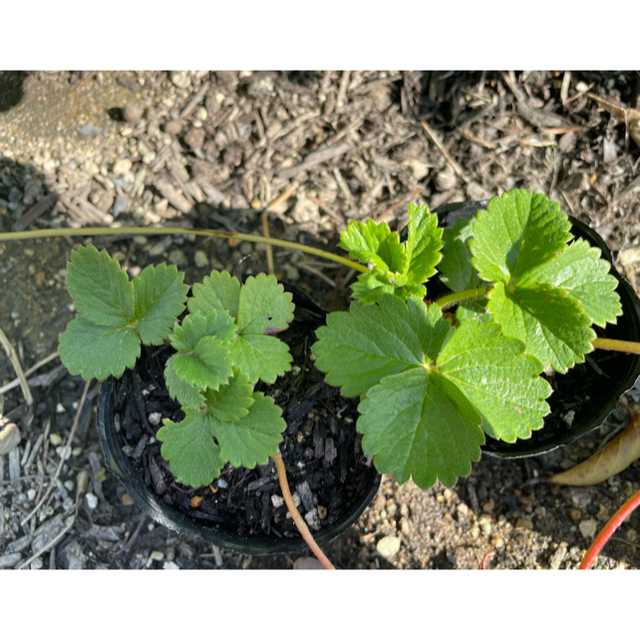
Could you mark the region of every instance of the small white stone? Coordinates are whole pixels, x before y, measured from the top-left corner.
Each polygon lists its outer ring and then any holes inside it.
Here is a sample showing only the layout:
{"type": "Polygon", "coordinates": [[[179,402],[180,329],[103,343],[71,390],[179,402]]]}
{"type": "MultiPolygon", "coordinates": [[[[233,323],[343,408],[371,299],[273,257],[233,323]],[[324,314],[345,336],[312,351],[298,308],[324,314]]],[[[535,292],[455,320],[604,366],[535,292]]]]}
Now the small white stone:
{"type": "Polygon", "coordinates": [[[394,555],[400,550],[401,541],[398,537],[394,536],[386,536],[377,542],[376,548],[377,552],[382,556],[386,558],[392,557],[394,555]]]}
{"type": "Polygon", "coordinates": [[[174,72],[171,77],[171,81],[176,87],[184,89],[191,85],[191,79],[186,71],[182,71],[180,72],[174,72]]]}
{"type": "Polygon", "coordinates": [[[56,412],[57,414],[61,414],[66,412],[66,408],[60,403],[57,403],[56,408],[56,412]]]}
{"type": "Polygon", "coordinates": [[[65,460],[69,458],[71,455],[71,448],[68,446],[60,446],[55,448],[56,452],[56,453],[60,458],[65,460]]]}
{"type": "Polygon", "coordinates": [[[284,498],[275,494],[272,494],[271,499],[272,504],[274,508],[280,508],[284,503],[284,498]]]}
{"type": "Polygon", "coordinates": [[[217,486],[220,489],[226,489],[228,486],[227,482],[223,479],[218,479],[217,486]]]}
{"type": "Polygon", "coordinates": [[[594,537],[598,526],[596,521],[592,519],[588,519],[580,522],[579,525],[579,529],[584,538],[589,538],[594,537]]]}
{"type": "Polygon", "coordinates": [[[320,527],[320,523],[317,512],[316,508],[313,508],[304,515],[304,518],[308,526],[313,529],[316,529],[320,527]]]}
{"type": "Polygon", "coordinates": [[[36,490],[32,488],[27,491],[27,496],[29,500],[34,500],[35,497],[37,492],[36,491],[36,490]]]}
{"type": "Polygon", "coordinates": [[[43,172],[48,173],[53,172],[56,168],[58,166],[58,162],[54,159],[50,159],[45,162],[42,166],[43,172]]]}
{"type": "Polygon", "coordinates": [[[160,561],[164,559],[164,555],[163,551],[155,550],[151,552],[150,557],[152,560],[156,560],[160,561]]]}
{"type": "Polygon", "coordinates": [[[159,425],[162,419],[162,414],[159,412],[153,412],[149,414],[148,419],[149,423],[155,426],[159,425]]]}
{"type": "Polygon", "coordinates": [[[180,568],[175,562],[171,561],[168,561],[163,563],[163,569],[166,570],[179,570],[180,568]]]}
{"type": "Polygon", "coordinates": [[[96,508],[98,504],[98,499],[96,495],[90,492],[89,492],[85,494],[85,498],[87,505],[88,508],[92,510],[96,508]]]}
{"type": "Polygon", "coordinates": [[[127,158],[120,158],[115,161],[113,165],[112,170],[115,175],[121,175],[126,173],[131,170],[132,165],[132,161],[127,158]]]}

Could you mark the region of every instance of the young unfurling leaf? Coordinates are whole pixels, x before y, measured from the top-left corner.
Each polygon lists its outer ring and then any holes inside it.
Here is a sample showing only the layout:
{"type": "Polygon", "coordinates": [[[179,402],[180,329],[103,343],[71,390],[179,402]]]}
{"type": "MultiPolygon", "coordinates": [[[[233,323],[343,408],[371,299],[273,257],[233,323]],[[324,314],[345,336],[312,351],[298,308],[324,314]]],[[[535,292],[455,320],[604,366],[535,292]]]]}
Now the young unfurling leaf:
{"type": "Polygon", "coordinates": [[[371,271],[360,276],[352,288],[353,297],[366,304],[372,304],[380,300],[383,294],[391,294],[406,299],[412,296],[422,298],[426,293],[424,282],[435,273],[435,265],[441,260],[442,231],[437,224],[437,216],[428,212],[428,207],[410,204],[407,239],[402,243],[397,232],[392,232],[386,223],[379,223],[369,220],[365,223],[352,221],[342,234],[339,246],[348,251],[351,258],[368,265],[371,271]]]}

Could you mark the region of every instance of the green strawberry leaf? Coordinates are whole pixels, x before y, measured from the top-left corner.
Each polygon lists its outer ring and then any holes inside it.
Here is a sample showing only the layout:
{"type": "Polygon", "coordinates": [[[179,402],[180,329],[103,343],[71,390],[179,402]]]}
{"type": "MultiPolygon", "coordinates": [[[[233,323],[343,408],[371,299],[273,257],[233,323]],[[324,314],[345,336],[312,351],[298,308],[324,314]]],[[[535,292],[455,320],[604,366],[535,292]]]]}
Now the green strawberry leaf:
{"type": "Polygon", "coordinates": [[[262,335],[245,335],[236,340],[231,347],[231,358],[241,371],[247,374],[251,383],[255,384],[259,378],[269,384],[275,382],[276,378],[291,368],[292,357],[286,344],[274,336],[262,335]]]}
{"type": "Polygon", "coordinates": [[[354,298],[367,305],[373,304],[381,299],[384,294],[394,295],[396,291],[394,284],[390,283],[386,275],[376,271],[377,272],[364,273],[359,276],[357,281],[352,286],[352,294],[354,298]]]}
{"type": "Polygon", "coordinates": [[[88,321],[101,325],[116,327],[128,325],[135,320],[133,286],[117,261],[111,258],[105,250],[98,252],[94,245],[82,246],[72,252],[71,259],[67,266],[68,271],[66,279],[69,292],[79,313],[88,321]]]}
{"type": "Polygon", "coordinates": [[[189,286],[183,284],[184,274],[178,272],[174,265],[169,266],[162,264],[157,267],[151,266],[146,267],[138,276],[134,277],[132,282],[133,286],[135,317],[137,318],[137,329],[143,344],[160,345],[169,334],[171,328],[179,315],[183,312],[189,286]]]}
{"type": "Polygon", "coordinates": [[[485,296],[484,298],[466,301],[458,305],[456,309],[456,322],[458,326],[470,319],[476,318],[481,322],[493,322],[493,315],[487,311],[487,306],[488,300],[485,296]]]}
{"type": "Polygon", "coordinates": [[[295,306],[292,302],[292,294],[285,292],[283,286],[277,282],[275,276],[262,273],[255,277],[248,277],[240,291],[237,319],[240,335],[272,335],[286,329],[293,319],[295,306]]]}
{"type": "Polygon", "coordinates": [[[481,287],[482,281],[477,272],[472,266],[470,262],[472,256],[468,241],[473,238],[473,232],[471,221],[459,218],[451,229],[444,229],[443,236],[444,244],[442,249],[443,257],[438,266],[440,273],[440,280],[450,289],[455,292],[481,287]]]}
{"type": "Polygon", "coordinates": [[[250,407],[254,404],[253,389],[253,385],[250,383],[246,374],[236,371],[234,375],[227,384],[221,386],[219,390],[207,389],[205,393],[206,411],[217,420],[222,422],[229,423],[236,422],[248,414],[250,407]]]}
{"type": "Polygon", "coordinates": [[[411,477],[418,487],[429,489],[438,480],[448,486],[455,484],[459,476],[467,476],[471,470],[471,462],[479,459],[485,438],[480,427],[481,418],[461,392],[444,377],[431,375],[423,367],[416,367],[384,378],[370,389],[359,407],[358,429],[364,434],[363,450],[374,457],[375,467],[382,473],[393,473],[397,482],[404,483],[411,477]]]}
{"type": "Polygon", "coordinates": [[[385,221],[379,224],[369,219],[366,223],[355,221],[350,222],[346,230],[341,233],[341,240],[338,246],[349,252],[350,258],[369,265],[370,269],[376,269],[385,273],[390,272],[401,274],[405,273],[409,263],[405,247],[401,244],[397,233],[391,231],[385,221]]]}
{"type": "Polygon", "coordinates": [[[206,336],[214,336],[223,342],[232,343],[236,338],[236,326],[232,317],[226,311],[212,310],[205,315],[201,313],[191,313],[183,320],[182,325],[175,325],[170,336],[170,340],[174,348],[179,351],[190,352],[194,350],[200,339],[206,336]]]}
{"type": "Polygon", "coordinates": [[[204,390],[208,387],[212,389],[218,389],[220,385],[226,383],[233,374],[231,357],[228,343],[212,336],[205,336],[198,341],[192,353],[178,353],[173,360],[172,367],[176,374],[185,382],[200,389],[204,390]]]}
{"type": "Polygon", "coordinates": [[[618,295],[615,291],[616,281],[609,273],[610,264],[599,257],[600,253],[581,240],[566,246],[572,238],[568,216],[560,211],[558,204],[541,195],[519,190],[514,190],[490,201],[487,212],[479,211],[477,220],[472,224],[474,237],[468,242],[473,256],[471,262],[483,279],[495,284],[489,295],[488,310],[506,335],[522,340],[527,346],[528,353],[540,359],[544,367],[550,366],[562,374],[575,364],[584,361],[584,355],[590,352],[595,334],[590,327],[593,321],[601,326],[614,321],[621,309],[618,295]]]}
{"type": "Polygon", "coordinates": [[[442,240],[442,229],[438,227],[438,216],[430,213],[427,205],[419,206],[411,203],[407,206],[409,211],[408,228],[408,238],[406,244],[406,250],[409,263],[407,273],[409,285],[421,285],[436,273],[435,267],[440,261],[442,257],[441,250],[443,245],[442,240]]]}
{"type": "Polygon", "coordinates": [[[193,296],[188,302],[188,308],[191,313],[201,312],[205,315],[213,310],[224,311],[230,314],[233,319],[237,319],[240,294],[240,281],[225,271],[220,272],[215,270],[201,282],[193,285],[193,296]]]}
{"type": "Polygon", "coordinates": [[[281,410],[270,397],[265,397],[260,391],[253,394],[254,402],[249,408],[248,413],[235,422],[220,422],[216,424],[216,436],[220,445],[221,457],[235,466],[242,466],[250,468],[267,463],[269,458],[277,453],[279,444],[282,439],[282,433],[286,427],[286,423],[282,417],[281,410]]]}
{"type": "Polygon", "coordinates": [[[169,461],[170,470],[183,484],[195,487],[210,484],[214,478],[218,477],[224,463],[220,455],[220,449],[214,440],[215,430],[215,419],[200,412],[191,413],[187,410],[185,418],[178,424],[166,419],[157,433],[157,439],[162,442],[161,453],[164,458],[169,461]]]}
{"type": "Polygon", "coordinates": [[[137,358],[140,354],[140,344],[138,335],[133,328],[108,326],[96,324],[87,320],[81,315],[70,321],[60,338],[58,351],[62,362],[72,375],[81,375],[84,380],[95,378],[101,381],[109,376],[120,377],[126,367],[133,367],[137,358]]]}
{"type": "Polygon", "coordinates": [[[327,374],[326,379],[329,384],[340,387],[343,395],[353,397],[361,395],[383,378],[433,360],[452,331],[451,325],[443,319],[437,305],[431,305],[428,310],[422,301],[412,298],[405,302],[396,297],[384,296],[379,305],[367,306],[357,302],[352,304],[349,312],[335,312],[328,315],[326,326],[317,329],[318,341],[312,346],[312,352],[316,357],[316,367],[327,374]]]}
{"type": "Polygon", "coordinates": [[[599,326],[603,327],[608,323],[616,323],[616,317],[622,313],[620,299],[615,290],[618,283],[616,278],[609,273],[610,265],[606,260],[600,258],[601,253],[599,249],[592,247],[584,240],[580,239],[571,244],[565,251],[552,261],[533,269],[520,280],[521,286],[526,286],[530,283],[545,282],[566,291],[573,298],[578,301],[586,314],[599,326]]]}
{"type": "Polygon", "coordinates": [[[413,296],[423,298],[426,294],[426,287],[422,284],[435,273],[435,266],[441,258],[440,250],[442,246],[442,231],[437,225],[437,216],[429,213],[428,207],[409,204],[408,238],[406,242],[401,242],[397,232],[391,232],[387,224],[383,222],[379,224],[370,219],[365,223],[352,221],[342,234],[339,246],[348,251],[351,258],[368,265],[371,271],[360,276],[352,288],[353,297],[366,304],[372,304],[379,301],[384,294],[392,294],[405,300],[413,296]]]}
{"type": "Polygon", "coordinates": [[[165,365],[165,378],[168,390],[171,396],[180,402],[180,404],[184,407],[196,410],[204,406],[205,400],[203,393],[199,388],[185,381],[174,369],[174,363],[179,354],[173,354],[167,361],[165,365]]]}
{"type": "Polygon", "coordinates": [[[437,358],[437,370],[458,388],[482,416],[482,428],[488,435],[512,443],[518,438],[528,438],[532,431],[542,427],[544,415],[548,414],[549,408],[545,400],[552,392],[550,385],[538,375],[542,372],[542,364],[534,357],[525,354],[525,346],[521,341],[503,336],[498,324],[471,320],[458,327],[437,358]]]}
{"type": "Polygon", "coordinates": [[[545,401],[552,389],[539,375],[543,365],[535,358],[525,354],[525,346],[521,341],[503,336],[498,324],[473,319],[453,329],[436,304],[426,307],[422,301],[412,298],[404,302],[395,297],[384,297],[378,305],[370,306],[354,303],[349,311],[329,314],[326,326],[317,330],[318,339],[311,351],[316,355],[316,367],[325,372],[328,383],[340,386],[345,397],[365,394],[359,408],[358,429],[364,434],[363,449],[372,456],[379,471],[394,474],[400,483],[412,477],[419,486],[428,489],[437,479],[452,485],[458,476],[468,474],[471,462],[479,458],[483,432],[506,441],[529,437],[532,431],[541,427],[549,408],[545,401]]]}
{"type": "Polygon", "coordinates": [[[525,342],[528,353],[536,356],[547,366],[553,367],[556,371],[564,373],[575,363],[584,361],[584,355],[593,350],[592,342],[596,337],[595,333],[590,327],[591,322],[588,316],[583,312],[579,303],[564,291],[550,285],[538,284],[535,288],[523,287],[514,287],[508,288],[502,283],[497,283],[489,294],[488,310],[493,314],[494,319],[502,325],[505,335],[517,337],[525,342]]]}
{"type": "Polygon", "coordinates": [[[488,282],[503,282],[508,283],[526,273],[533,268],[554,258],[572,238],[568,217],[560,209],[559,205],[542,195],[523,190],[514,189],[489,201],[487,211],[479,210],[476,219],[472,225],[474,237],[469,243],[473,257],[471,262],[481,278],[488,282]]]}

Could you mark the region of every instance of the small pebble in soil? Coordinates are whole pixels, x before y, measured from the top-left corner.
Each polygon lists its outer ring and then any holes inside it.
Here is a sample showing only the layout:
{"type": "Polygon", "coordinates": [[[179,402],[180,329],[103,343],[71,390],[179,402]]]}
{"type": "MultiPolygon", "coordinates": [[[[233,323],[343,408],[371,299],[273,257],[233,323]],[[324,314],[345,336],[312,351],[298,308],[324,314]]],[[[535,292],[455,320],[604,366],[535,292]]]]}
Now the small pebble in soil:
{"type": "Polygon", "coordinates": [[[159,425],[162,419],[162,414],[159,412],[153,412],[149,414],[148,419],[149,423],[155,426],[159,425]]]}
{"type": "Polygon", "coordinates": [[[579,529],[584,538],[590,538],[594,536],[596,532],[598,526],[596,521],[592,519],[588,519],[579,523],[579,529]]]}
{"type": "Polygon", "coordinates": [[[386,536],[377,542],[376,548],[377,552],[382,556],[386,558],[389,558],[395,555],[400,549],[401,541],[398,537],[394,536],[386,536]]]}
{"type": "Polygon", "coordinates": [[[89,492],[85,494],[85,498],[87,506],[90,510],[92,510],[96,508],[98,504],[98,499],[96,495],[90,492],[89,492]]]}

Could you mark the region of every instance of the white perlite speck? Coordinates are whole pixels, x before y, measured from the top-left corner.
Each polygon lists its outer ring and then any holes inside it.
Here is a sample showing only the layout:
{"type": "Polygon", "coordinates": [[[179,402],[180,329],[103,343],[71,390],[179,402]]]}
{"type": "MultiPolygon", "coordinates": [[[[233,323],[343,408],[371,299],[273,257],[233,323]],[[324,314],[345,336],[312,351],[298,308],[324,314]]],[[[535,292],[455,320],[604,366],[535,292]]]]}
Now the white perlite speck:
{"type": "Polygon", "coordinates": [[[98,503],[98,499],[96,495],[90,492],[89,492],[85,494],[85,498],[87,505],[87,507],[91,510],[95,509],[97,507],[98,503]]]}

